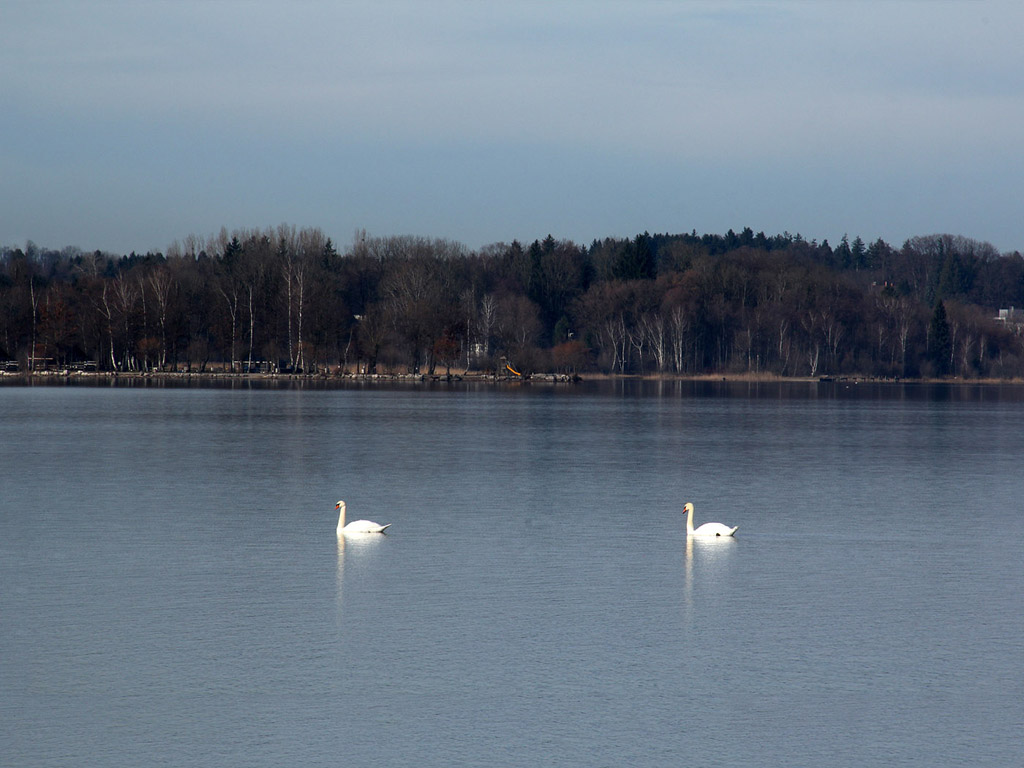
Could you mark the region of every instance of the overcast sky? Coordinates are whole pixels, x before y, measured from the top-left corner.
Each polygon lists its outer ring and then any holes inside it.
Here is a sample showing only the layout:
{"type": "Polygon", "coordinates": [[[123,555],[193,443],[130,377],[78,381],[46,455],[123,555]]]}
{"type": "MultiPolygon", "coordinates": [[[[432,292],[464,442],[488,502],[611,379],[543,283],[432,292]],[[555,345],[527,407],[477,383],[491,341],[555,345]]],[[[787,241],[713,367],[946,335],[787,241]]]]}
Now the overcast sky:
{"type": "Polygon", "coordinates": [[[588,244],[594,238],[662,232],[788,231],[835,244],[844,233],[901,244],[909,236],[946,232],[989,241],[1002,251],[1024,249],[1024,3],[869,0],[781,2],[541,0],[530,2],[467,0],[4,0],[0,5],[0,244],[132,251],[161,250],[187,235],[282,224],[319,227],[344,248],[359,228],[379,236],[408,234],[455,239],[473,248],[492,242],[557,237],[588,244]]]}

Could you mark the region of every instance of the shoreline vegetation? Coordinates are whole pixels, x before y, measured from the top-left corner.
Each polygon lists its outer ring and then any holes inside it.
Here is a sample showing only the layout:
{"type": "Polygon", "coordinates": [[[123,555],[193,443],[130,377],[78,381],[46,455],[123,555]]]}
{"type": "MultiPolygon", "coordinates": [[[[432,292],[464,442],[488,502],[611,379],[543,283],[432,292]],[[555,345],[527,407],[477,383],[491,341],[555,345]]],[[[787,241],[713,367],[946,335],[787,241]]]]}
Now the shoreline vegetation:
{"type": "Polygon", "coordinates": [[[597,378],[707,380],[1014,381],[1024,377],[1024,255],[954,234],[909,238],[901,248],[844,236],[835,247],[787,233],[661,234],[594,240],[588,247],[549,236],[531,243],[497,243],[474,250],[452,241],[407,236],[375,238],[358,231],[350,248],[342,251],[319,229],[278,226],[173,242],[165,253],[119,255],[78,249],[0,248],[0,372],[147,377],[250,376],[272,381],[304,376],[373,381],[433,380],[568,381],[597,378]]]}
{"type": "Polygon", "coordinates": [[[615,381],[780,384],[816,384],[845,383],[887,385],[1018,386],[1024,385],[1023,378],[897,377],[882,377],[863,375],[819,376],[784,376],[768,372],[710,373],[688,375],[667,373],[631,374],[585,373],[580,374],[536,373],[519,376],[476,370],[456,370],[446,374],[410,373],[362,373],[337,369],[307,374],[285,373],[244,373],[225,371],[150,371],[142,372],[86,371],[65,369],[28,372],[0,371],[0,383],[17,384],[45,383],[128,382],[171,382],[201,384],[212,384],[232,382],[336,384],[355,383],[374,384],[457,383],[461,382],[496,385],[541,384],[562,384],[566,385],[615,381]]]}

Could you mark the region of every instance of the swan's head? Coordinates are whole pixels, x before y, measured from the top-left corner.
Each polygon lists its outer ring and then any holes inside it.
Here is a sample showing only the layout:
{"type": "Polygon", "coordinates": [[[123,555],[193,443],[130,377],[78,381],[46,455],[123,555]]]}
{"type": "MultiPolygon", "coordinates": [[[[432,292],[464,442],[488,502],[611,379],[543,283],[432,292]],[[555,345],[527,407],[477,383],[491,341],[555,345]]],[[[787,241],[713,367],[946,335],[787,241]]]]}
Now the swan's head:
{"type": "Polygon", "coordinates": [[[688,514],[692,514],[694,510],[694,506],[691,502],[684,503],[684,513],[688,514]]]}
{"type": "Polygon", "coordinates": [[[344,501],[340,500],[336,502],[336,509],[343,509],[346,505],[344,501]]]}

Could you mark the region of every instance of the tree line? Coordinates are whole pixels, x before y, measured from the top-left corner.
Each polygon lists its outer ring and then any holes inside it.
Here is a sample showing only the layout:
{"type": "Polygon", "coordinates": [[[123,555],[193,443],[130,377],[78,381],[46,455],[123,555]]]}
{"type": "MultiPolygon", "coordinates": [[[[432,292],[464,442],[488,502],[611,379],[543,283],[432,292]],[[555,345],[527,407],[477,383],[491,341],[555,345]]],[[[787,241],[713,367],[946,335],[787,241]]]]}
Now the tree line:
{"type": "Polygon", "coordinates": [[[587,246],[549,236],[529,242],[496,243],[473,251],[454,241],[410,236],[372,237],[360,231],[344,253],[320,229],[283,226],[187,237],[160,253],[119,255],[70,247],[58,251],[35,246],[0,248],[0,360],[24,370],[87,364],[103,371],[326,371],[438,373],[459,370],[497,371],[508,361],[522,372],[601,372],[624,374],[772,373],[785,376],[864,375],[887,377],[944,376],[1009,378],[1024,376],[1024,334],[1012,307],[1024,307],[1024,259],[1019,252],[1001,254],[990,244],[955,235],[914,236],[900,247],[844,236],[835,247],[787,233],[651,234],[596,240],[587,246]]]}

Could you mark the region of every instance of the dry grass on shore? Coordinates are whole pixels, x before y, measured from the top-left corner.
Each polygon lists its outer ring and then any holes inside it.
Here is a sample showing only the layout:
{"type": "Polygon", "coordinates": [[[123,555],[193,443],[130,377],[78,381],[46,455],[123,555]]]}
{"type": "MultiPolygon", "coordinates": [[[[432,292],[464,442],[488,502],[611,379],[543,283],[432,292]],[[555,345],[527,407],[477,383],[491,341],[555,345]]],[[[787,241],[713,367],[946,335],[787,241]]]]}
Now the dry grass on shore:
{"type": "Polygon", "coordinates": [[[11,381],[37,379],[58,380],[175,380],[199,382],[204,381],[352,381],[369,382],[408,381],[466,381],[498,383],[532,381],[544,382],[567,381],[675,381],[754,383],[825,383],[834,381],[891,384],[1018,385],[1024,384],[1024,379],[1017,377],[1005,379],[993,378],[889,378],[858,375],[830,376],[783,376],[767,372],[743,372],[692,374],[615,374],[588,372],[573,375],[546,373],[537,373],[519,378],[512,376],[498,376],[484,371],[453,369],[451,373],[420,374],[402,373],[363,374],[335,368],[326,372],[305,374],[265,373],[233,373],[222,371],[173,371],[123,372],[50,370],[33,372],[0,372],[0,379],[11,381]]]}

